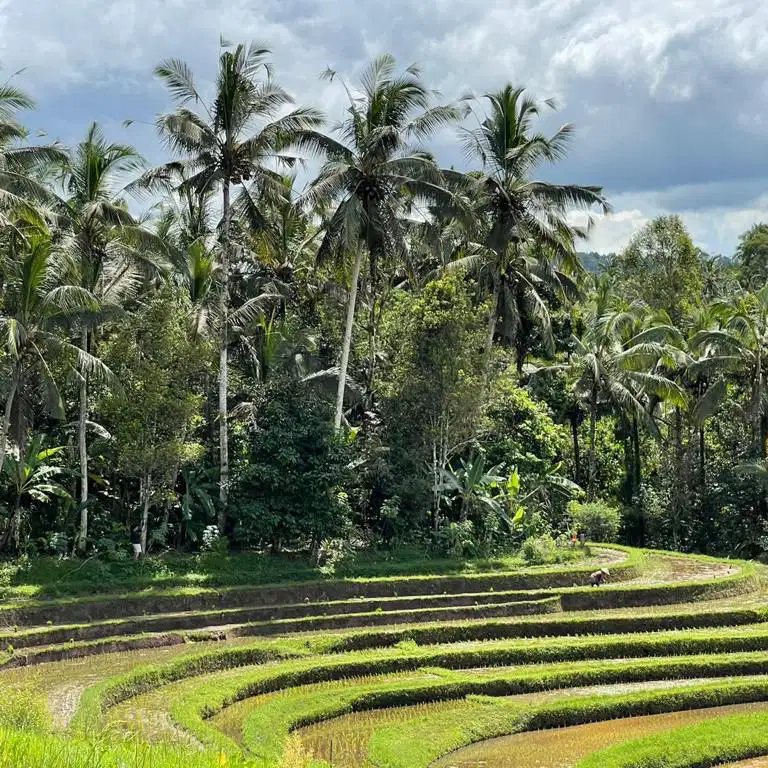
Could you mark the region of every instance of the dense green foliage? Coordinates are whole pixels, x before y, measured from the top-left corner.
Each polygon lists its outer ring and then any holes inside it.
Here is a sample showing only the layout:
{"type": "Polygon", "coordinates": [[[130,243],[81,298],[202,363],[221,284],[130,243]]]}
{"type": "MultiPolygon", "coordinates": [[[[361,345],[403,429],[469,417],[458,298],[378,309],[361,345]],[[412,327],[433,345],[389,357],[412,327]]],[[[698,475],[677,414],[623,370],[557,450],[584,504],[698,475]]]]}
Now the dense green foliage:
{"type": "Polygon", "coordinates": [[[422,554],[485,557],[519,551],[532,563],[568,559],[564,543],[574,532],[650,546],[749,556],[760,555],[768,538],[768,391],[765,384],[768,302],[765,224],[745,232],[732,262],[711,258],[696,247],[678,216],[652,220],[620,254],[579,258],[589,232],[571,224],[573,212],[609,211],[600,187],[550,184],[536,178],[545,165],[562,159],[574,132],[569,124],[547,137],[537,125],[550,105],[509,84],[475,102],[438,103],[416,67],[401,70],[389,55],[374,59],[358,83],[339,84],[349,98],[343,120],[331,130],[317,108],[296,106],[274,77],[266,48],[223,46],[210,101],[203,98],[188,67],[174,58],[156,68],[174,108],[156,119],[169,162],[151,169],[131,146],[113,143],[93,124],[77,147],[31,146],[17,116],[32,103],[12,86],[0,92],[2,129],[18,144],[3,162],[0,249],[0,551],[16,553],[128,555],[127,531],[137,526],[150,551],[248,549],[312,553],[314,563],[332,572],[357,550],[409,545],[422,554]],[[466,172],[444,169],[428,149],[432,135],[455,129],[468,157],[466,172]],[[292,174],[298,165],[314,170],[306,179],[292,174]]]}

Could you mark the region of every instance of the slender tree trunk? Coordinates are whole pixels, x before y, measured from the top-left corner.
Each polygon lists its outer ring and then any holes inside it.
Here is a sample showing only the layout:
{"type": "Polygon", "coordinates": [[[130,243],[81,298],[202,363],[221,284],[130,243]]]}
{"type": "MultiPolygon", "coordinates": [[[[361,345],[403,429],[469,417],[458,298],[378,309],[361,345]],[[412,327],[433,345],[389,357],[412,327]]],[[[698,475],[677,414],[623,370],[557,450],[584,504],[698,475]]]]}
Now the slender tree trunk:
{"type": "Polygon", "coordinates": [[[223,185],[223,222],[221,242],[222,248],[222,285],[220,303],[221,324],[220,339],[219,384],[219,414],[220,480],[219,497],[220,505],[218,517],[218,528],[223,535],[227,525],[227,509],[229,490],[228,412],[228,329],[229,295],[230,243],[231,209],[230,204],[230,188],[228,178],[223,185]]]}
{"type": "Polygon", "coordinates": [[[580,481],[581,475],[581,465],[580,448],[578,430],[578,417],[574,412],[570,417],[573,443],[574,457],[574,463],[575,479],[577,483],[580,481]]]}
{"type": "Polygon", "coordinates": [[[497,317],[500,294],[500,282],[497,276],[494,274],[491,301],[491,305],[489,311],[485,353],[484,369],[485,385],[487,386],[490,381],[491,375],[491,367],[493,344],[497,322],[497,317]]]}
{"type": "Polygon", "coordinates": [[[701,494],[702,502],[706,494],[706,452],[705,429],[703,425],[698,429],[699,445],[699,466],[700,476],[701,494]]]}
{"type": "Polygon", "coordinates": [[[345,329],[343,340],[342,353],[340,365],[334,423],[334,427],[338,431],[341,427],[348,366],[353,332],[358,285],[363,255],[363,250],[358,248],[352,272],[350,293],[348,299],[345,329]]]}
{"type": "MultiPolygon", "coordinates": [[[[88,532],[88,464],[87,441],[88,399],[88,381],[87,374],[83,372],[80,385],[79,402],[78,443],[80,471],[80,526],[77,546],[78,552],[84,553],[86,549],[88,532]]],[[[81,348],[84,352],[88,352],[88,331],[84,328],[81,335],[81,348]]]]}
{"type": "Polygon", "coordinates": [[[596,433],[597,411],[597,394],[593,389],[590,413],[590,436],[589,459],[589,470],[587,496],[590,501],[594,498],[594,484],[596,472],[596,433]]]}
{"type": "Polygon", "coordinates": [[[10,428],[12,409],[17,387],[16,379],[14,378],[11,385],[11,388],[7,396],[3,415],[2,426],[2,431],[0,434],[0,472],[2,472],[7,451],[7,441],[10,428]]]}
{"type": "Polygon", "coordinates": [[[377,338],[376,330],[377,328],[376,305],[376,291],[373,282],[371,285],[371,302],[369,322],[369,354],[368,377],[368,385],[367,387],[369,395],[373,392],[373,385],[375,376],[376,360],[377,338]]]}
{"type": "Polygon", "coordinates": [[[141,537],[142,551],[145,556],[147,552],[148,528],[148,519],[151,497],[151,475],[148,474],[140,479],[140,496],[142,507],[141,537]]]}
{"type": "Polygon", "coordinates": [[[440,480],[438,459],[437,442],[433,438],[432,445],[432,465],[433,487],[434,529],[435,535],[439,529],[440,495],[440,480]]]}
{"type": "Polygon", "coordinates": [[[20,534],[21,506],[20,500],[18,497],[9,520],[7,528],[0,543],[0,551],[6,551],[10,542],[14,543],[17,552],[19,548],[20,534]]]}
{"type": "Polygon", "coordinates": [[[638,421],[636,416],[633,415],[631,429],[633,453],[633,497],[639,494],[642,483],[642,459],[640,445],[640,438],[638,421]]]}

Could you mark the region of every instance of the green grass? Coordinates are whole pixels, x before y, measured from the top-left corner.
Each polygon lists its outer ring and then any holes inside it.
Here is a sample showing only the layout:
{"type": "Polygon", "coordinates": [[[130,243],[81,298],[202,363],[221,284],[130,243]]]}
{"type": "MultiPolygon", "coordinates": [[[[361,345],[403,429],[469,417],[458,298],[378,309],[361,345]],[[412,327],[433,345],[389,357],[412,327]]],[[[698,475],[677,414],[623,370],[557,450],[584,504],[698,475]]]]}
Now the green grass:
{"type": "Polygon", "coordinates": [[[245,768],[245,763],[236,756],[211,753],[197,753],[193,750],[169,747],[152,747],[142,744],[112,744],[103,740],[69,739],[0,728],[0,768],[181,768],[245,768]]]}
{"type": "Polygon", "coordinates": [[[730,762],[768,755],[768,712],[757,712],[751,714],[719,718],[645,738],[624,743],[595,753],[579,763],[578,768],[705,768],[730,762]]]}
{"type": "MultiPolygon", "coordinates": [[[[47,557],[42,557],[0,562],[0,599],[75,596],[114,591],[138,591],[154,588],[231,586],[317,580],[324,577],[307,555],[267,555],[259,553],[237,553],[227,554],[209,553],[186,555],[171,552],[137,561],[93,558],[84,561],[47,557]]],[[[456,575],[530,568],[521,556],[515,555],[478,559],[452,559],[431,557],[425,550],[401,549],[392,552],[372,551],[360,552],[337,568],[335,578],[368,578],[417,575],[456,575]]],[[[575,562],[590,553],[579,550],[561,550],[559,562],[575,562]]]]}

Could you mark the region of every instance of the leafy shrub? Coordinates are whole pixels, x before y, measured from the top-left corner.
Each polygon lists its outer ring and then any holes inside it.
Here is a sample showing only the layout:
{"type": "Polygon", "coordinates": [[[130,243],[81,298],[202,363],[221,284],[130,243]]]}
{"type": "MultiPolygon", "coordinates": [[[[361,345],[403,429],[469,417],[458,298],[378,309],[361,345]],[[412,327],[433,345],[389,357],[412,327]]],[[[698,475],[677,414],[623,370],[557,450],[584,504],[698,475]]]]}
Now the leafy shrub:
{"type": "Polygon", "coordinates": [[[306,383],[278,377],[260,389],[253,403],[255,418],[247,434],[247,465],[233,488],[231,512],[236,524],[234,535],[238,544],[250,547],[269,545],[275,550],[290,546],[318,545],[323,539],[343,535],[349,520],[349,505],[339,494],[348,457],[348,446],[336,438],[327,405],[314,395],[306,383]]]}
{"type": "Polygon", "coordinates": [[[436,543],[438,551],[442,554],[459,558],[471,556],[476,548],[474,524],[469,519],[459,522],[452,522],[445,525],[437,532],[436,543]]]}
{"type": "Polygon", "coordinates": [[[537,537],[530,537],[522,544],[521,553],[527,564],[534,565],[538,565],[553,562],[557,560],[557,546],[555,540],[549,535],[545,534],[537,537]]]}
{"type": "Polygon", "coordinates": [[[574,501],[569,503],[568,509],[574,528],[580,533],[584,533],[590,541],[613,542],[617,540],[621,524],[621,518],[619,510],[603,501],[598,501],[582,503],[574,501]]]}

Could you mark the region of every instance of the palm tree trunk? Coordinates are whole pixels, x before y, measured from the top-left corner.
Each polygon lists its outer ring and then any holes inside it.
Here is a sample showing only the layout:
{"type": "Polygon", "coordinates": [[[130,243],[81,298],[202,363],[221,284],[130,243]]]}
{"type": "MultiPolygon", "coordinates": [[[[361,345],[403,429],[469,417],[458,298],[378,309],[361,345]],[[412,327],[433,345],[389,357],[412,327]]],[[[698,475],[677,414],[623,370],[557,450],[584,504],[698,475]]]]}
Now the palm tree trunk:
{"type": "MultiPolygon", "coordinates": [[[[77,550],[81,553],[85,552],[88,532],[88,457],[86,436],[88,413],[88,383],[87,374],[83,373],[80,385],[79,404],[78,440],[80,472],[80,526],[77,545],[77,550]]],[[[88,352],[88,331],[84,328],[81,335],[81,348],[84,352],[88,352]]]]}
{"type": "Polygon", "coordinates": [[[578,420],[576,414],[572,413],[570,418],[572,434],[574,457],[574,468],[575,480],[578,484],[581,476],[581,463],[580,448],[578,430],[578,420]]]}
{"type": "Polygon", "coordinates": [[[19,548],[21,513],[21,508],[20,499],[17,498],[16,502],[9,520],[7,528],[0,543],[0,551],[4,552],[8,550],[8,545],[13,542],[17,552],[19,548]]]}
{"type": "Polygon", "coordinates": [[[593,394],[590,413],[590,437],[589,460],[589,470],[587,494],[589,500],[594,499],[594,483],[596,472],[596,433],[597,411],[597,394],[593,389],[593,394]]]}
{"type": "Polygon", "coordinates": [[[497,317],[500,292],[500,281],[497,275],[494,274],[491,301],[491,305],[489,311],[485,353],[484,368],[485,383],[488,384],[490,380],[493,343],[497,322],[497,317]]]}
{"type": "Polygon", "coordinates": [[[642,481],[642,459],[640,447],[640,438],[638,421],[636,416],[632,417],[631,436],[633,451],[633,497],[639,494],[642,481]]]}
{"type": "Polygon", "coordinates": [[[15,377],[12,382],[10,391],[7,396],[4,411],[2,425],[2,432],[0,432],[0,473],[2,470],[7,450],[7,440],[10,429],[11,415],[14,399],[16,393],[17,383],[15,377]]]}
{"type": "Polygon", "coordinates": [[[148,529],[148,519],[151,497],[151,475],[147,474],[140,479],[140,495],[142,507],[141,540],[143,554],[146,555],[147,551],[148,529]]]}
{"type": "Polygon", "coordinates": [[[229,179],[223,184],[223,221],[221,242],[222,248],[222,285],[220,303],[221,322],[219,359],[219,401],[218,405],[220,461],[220,476],[218,526],[220,533],[224,535],[227,524],[227,511],[229,484],[228,417],[228,334],[230,237],[231,215],[229,179]]]}
{"type": "Polygon", "coordinates": [[[358,248],[352,272],[350,293],[348,299],[346,320],[339,374],[335,414],[334,419],[334,427],[338,431],[341,425],[348,367],[353,330],[359,277],[363,258],[363,250],[358,248]]]}

